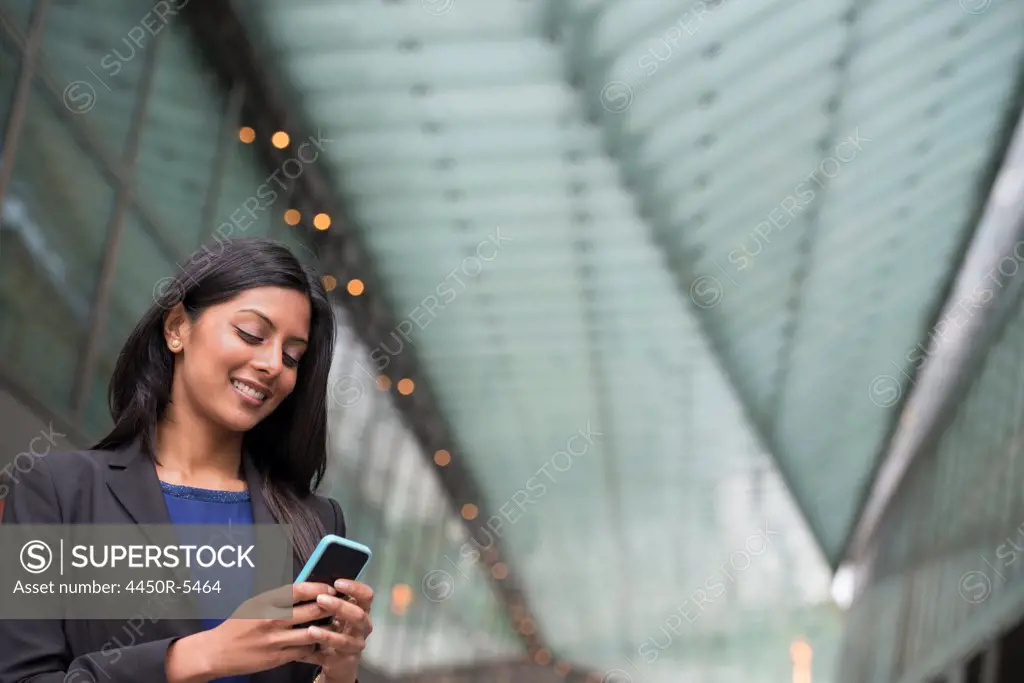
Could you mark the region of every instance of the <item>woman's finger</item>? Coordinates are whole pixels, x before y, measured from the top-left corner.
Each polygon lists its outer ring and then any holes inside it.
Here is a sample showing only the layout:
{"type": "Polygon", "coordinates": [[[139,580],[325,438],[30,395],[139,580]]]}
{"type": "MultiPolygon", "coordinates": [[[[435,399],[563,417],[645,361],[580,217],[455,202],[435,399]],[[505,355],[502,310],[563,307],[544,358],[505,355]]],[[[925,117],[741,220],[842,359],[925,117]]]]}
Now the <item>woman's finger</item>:
{"type": "MultiPolygon", "coordinates": [[[[354,633],[354,627],[352,623],[334,618],[331,623],[330,628],[338,632],[350,635],[354,633]]],[[[364,638],[369,636],[373,631],[372,619],[370,615],[366,614],[365,622],[363,622],[362,634],[364,638]]]]}
{"type": "Polygon", "coordinates": [[[320,595],[317,599],[318,604],[327,610],[337,619],[342,622],[346,622],[351,624],[362,632],[365,632],[368,618],[367,613],[358,605],[338,597],[325,595],[320,595]]]}
{"type": "Polygon", "coordinates": [[[310,602],[305,604],[295,606],[292,610],[291,619],[287,620],[289,625],[298,624],[304,624],[319,619],[333,615],[332,611],[324,607],[317,602],[310,602]]]}
{"type": "Polygon", "coordinates": [[[280,618],[289,613],[294,604],[314,601],[319,593],[337,595],[337,590],[325,583],[301,582],[276,588],[259,594],[247,600],[243,604],[240,616],[247,616],[251,618],[280,618]]]}
{"type": "Polygon", "coordinates": [[[363,637],[356,635],[348,635],[317,627],[311,625],[308,629],[313,638],[321,644],[331,648],[335,651],[334,655],[356,655],[361,653],[365,647],[365,641],[363,637]]]}
{"type": "Polygon", "coordinates": [[[371,608],[374,593],[372,588],[366,584],[358,581],[342,580],[335,581],[334,587],[339,593],[351,596],[364,611],[369,612],[371,608]]]}
{"type": "Polygon", "coordinates": [[[315,651],[315,646],[319,645],[321,641],[308,627],[282,629],[271,634],[271,642],[275,647],[284,649],[293,648],[306,648],[306,654],[310,654],[315,651]]]}
{"type": "Polygon", "coordinates": [[[323,594],[336,595],[336,589],[327,584],[314,582],[300,582],[292,585],[292,604],[308,602],[316,599],[318,595],[323,594]]]}

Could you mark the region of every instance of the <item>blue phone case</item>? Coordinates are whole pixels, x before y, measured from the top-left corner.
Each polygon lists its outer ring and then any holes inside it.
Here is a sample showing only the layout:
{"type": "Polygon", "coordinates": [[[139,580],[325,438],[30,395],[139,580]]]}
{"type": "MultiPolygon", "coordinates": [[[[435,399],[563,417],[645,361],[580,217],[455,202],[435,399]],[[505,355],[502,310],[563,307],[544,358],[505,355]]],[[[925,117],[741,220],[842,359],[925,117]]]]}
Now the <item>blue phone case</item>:
{"type": "Polygon", "coordinates": [[[360,578],[368,565],[372,556],[371,550],[364,545],[346,538],[332,534],[328,534],[322,538],[314,550],[309,559],[295,580],[295,583],[306,581],[308,577],[319,561],[328,546],[335,544],[340,544],[365,554],[367,558],[355,580],[360,578]]]}

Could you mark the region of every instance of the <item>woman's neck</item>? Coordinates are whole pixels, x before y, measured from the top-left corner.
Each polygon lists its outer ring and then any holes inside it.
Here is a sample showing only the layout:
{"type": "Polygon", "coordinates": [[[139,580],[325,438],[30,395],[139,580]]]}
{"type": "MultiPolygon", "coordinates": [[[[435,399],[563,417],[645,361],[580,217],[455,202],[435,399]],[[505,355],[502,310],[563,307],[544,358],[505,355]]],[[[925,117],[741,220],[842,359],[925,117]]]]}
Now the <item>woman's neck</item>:
{"type": "Polygon", "coordinates": [[[244,490],[244,482],[241,472],[241,455],[242,435],[213,429],[211,425],[170,415],[157,426],[155,445],[158,475],[161,480],[171,483],[206,488],[229,490],[244,490]]]}

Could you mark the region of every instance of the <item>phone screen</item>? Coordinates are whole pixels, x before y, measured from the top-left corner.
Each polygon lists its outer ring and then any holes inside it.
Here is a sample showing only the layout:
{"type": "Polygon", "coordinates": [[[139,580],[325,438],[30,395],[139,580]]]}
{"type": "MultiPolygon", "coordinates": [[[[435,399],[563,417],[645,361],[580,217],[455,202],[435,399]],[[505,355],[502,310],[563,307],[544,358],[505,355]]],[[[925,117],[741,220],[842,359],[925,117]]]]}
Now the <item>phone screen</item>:
{"type": "Polygon", "coordinates": [[[367,554],[338,543],[330,543],[326,548],[306,580],[312,582],[325,583],[331,585],[338,579],[355,579],[360,573],[368,560],[367,554]]]}

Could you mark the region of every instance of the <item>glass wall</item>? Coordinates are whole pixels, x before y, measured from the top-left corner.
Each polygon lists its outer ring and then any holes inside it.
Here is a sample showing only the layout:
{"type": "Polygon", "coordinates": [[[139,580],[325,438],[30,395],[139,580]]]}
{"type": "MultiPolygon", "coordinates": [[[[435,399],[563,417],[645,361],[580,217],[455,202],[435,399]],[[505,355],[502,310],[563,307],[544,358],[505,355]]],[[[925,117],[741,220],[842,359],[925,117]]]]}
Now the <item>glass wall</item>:
{"type": "MultiPolygon", "coordinates": [[[[160,222],[162,235],[179,255],[186,255],[208,238],[213,228],[210,217],[204,216],[205,206],[214,199],[211,195],[217,188],[214,177],[219,168],[216,161],[225,112],[225,97],[210,70],[195,52],[189,40],[187,28],[181,20],[171,18],[160,36],[159,55],[153,76],[152,89],[142,129],[137,165],[138,198],[152,207],[155,219],[160,222]]],[[[234,135],[232,148],[240,144],[234,135]]]]}
{"type": "MultiPolygon", "coordinates": [[[[153,304],[155,291],[223,222],[231,220],[267,177],[251,146],[240,140],[238,114],[228,111],[228,95],[198,54],[182,17],[124,0],[97,6],[93,3],[50,3],[18,141],[11,183],[2,201],[0,248],[0,347],[7,375],[64,418],[71,418],[92,439],[109,428],[106,385],[121,346],[144,310],[153,304]],[[98,351],[82,406],[74,405],[74,387],[83,374],[84,357],[96,310],[97,286],[105,265],[113,270],[106,315],[98,331],[98,351]],[[131,198],[115,216],[115,202],[121,194],[131,198]],[[117,244],[109,243],[115,223],[122,224],[117,244]]],[[[11,105],[32,2],[5,0],[1,1],[0,108],[5,122],[11,105]]],[[[254,220],[234,235],[268,235],[275,220],[282,236],[308,261],[313,252],[282,218],[289,202],[283,194],[261,205],[254,220]]]]}
{"type": "Polygon", "coordinates": [[[50,3],[46,17],[40,63],[52,76],[68,111],[88,125],[92,132],[110,153],[119,157],[124,149],[147,51],[156,38],[140,23],[147,7],[130,0],[115,0],[104,4],[103,11],[98,11],[88,3],[50,3]]]}
{"type": "Polygon", "coordinates": [[[862,571],[863,587],[851,609],[844,650],[843,683],[881,683],[922,680],[936,676],[944,666],[951,675],[954,663],[982,650],[991,634],[992,625],[1021,613],[1024,602],[1024,562],[1019,562],[1024,534],[1024,501],[1020,484],[1024,463],[1024,301],[1018,300],[1015,313],[985,354],[982,366],[947,421],[936,427],[937,435],[911,465],[867,550],[862,571]]]}
{"type": "Polygon", "coordinates": [[[12,179],[2,205],[2,229],[0,243],[0,349],[11,374],[49,404],[61,411],[71,410],[71,392],[69,379],[73,377],[87,333],[91,306],[115,193],[93,158],[82,147],[58,113],[59,104],[35,82],[31,88],[14,161],[12,179]]]}

